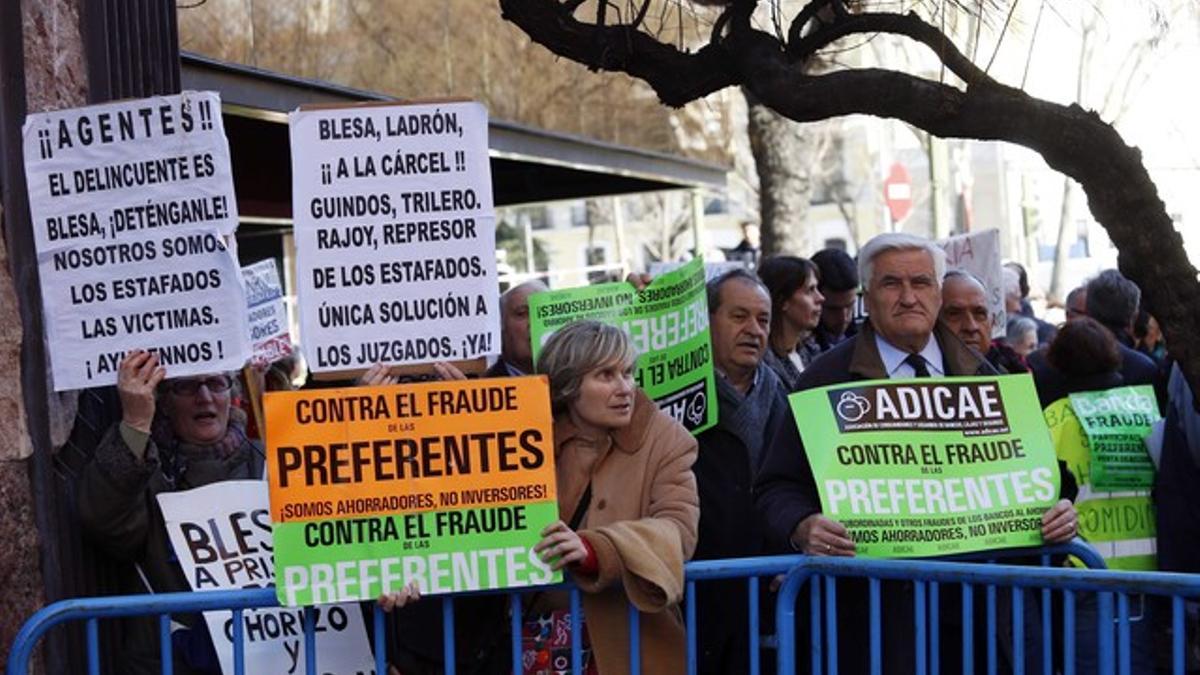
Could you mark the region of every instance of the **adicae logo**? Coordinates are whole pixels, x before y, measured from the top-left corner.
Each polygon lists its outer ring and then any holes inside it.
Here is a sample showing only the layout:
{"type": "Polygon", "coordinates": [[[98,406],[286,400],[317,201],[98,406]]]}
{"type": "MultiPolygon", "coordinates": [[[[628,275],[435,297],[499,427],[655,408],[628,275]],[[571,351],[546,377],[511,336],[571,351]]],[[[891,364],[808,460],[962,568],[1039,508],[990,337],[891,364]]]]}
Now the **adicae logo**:
{"type": "Polygon", "coordinates": [[[692,400],[686,413],[689,420],[694,426],[698,426],[703,423],[706,416],[706,393],[701,390],[692,400]]]}
{"type": "Polygon", "coordinates": [[[870,411],[871,407],[869,400],[853,391],[848,391],[842,393],[835,408],[837,414],[843,421],[852,423],[859,421],[870,411]]]}

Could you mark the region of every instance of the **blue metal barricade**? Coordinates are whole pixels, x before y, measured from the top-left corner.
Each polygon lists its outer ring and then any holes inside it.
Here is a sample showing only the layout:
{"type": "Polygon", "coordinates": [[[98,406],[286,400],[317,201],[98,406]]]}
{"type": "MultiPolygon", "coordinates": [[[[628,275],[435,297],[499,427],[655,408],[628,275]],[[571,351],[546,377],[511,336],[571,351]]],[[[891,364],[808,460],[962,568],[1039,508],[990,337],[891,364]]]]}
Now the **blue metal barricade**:
{"type": "MultiPolygon", "coordinates": [[[[839,671],[838,655],[836,579],[862,579],[869,583],[869,660],[871,673],[883,672],[884,657],[880,637],[883,600],[878,589],[885,580],[913,583],[918,601],[914,603],[915,646],[912,665],[889,662],[890,670],[919,674],[938,671],[928,658],[937,652],[941,636],[928,618],[937,615],[937,600],[932,591],[940,586],[959,585],[964,590],[962,612],[963,664],[947,664],[949,671],[973,672],[973,625],[975,618],[971,600],[975,588],[986,588],[988,640],[987,673],[999,671],[995,642],[995,606],[999,588],[1012,593],[1013,672],[1022,673],[1026,670],[1021,637],[1024,627],[1023,599],[1025,590],[1040,590],[1044,594],[1062,591],[1064,598],[1063,646],[1064,650],[1063,673],[1074,674],[1075,605],[1081,593],[1096,593],[1099,607],[1096,623],[1099,673],[1107,675],[1131,673],[1129,597],[1138,593],[1171,599],[1172,671],[1178,674],[1184,673],[1184,600],[1200,598],[1200,575],[971,564],[954,562],[877,560],[820,557],[807,559],[789,572],[776,601],[779,673],[795,673],[797,662],[797,643],[786,636],[795,636],[798,594],[803,586],[810,584],[810,672],[834,675],[839,671]]],[[[1050,645],[1050,622],[1043,621],[1043,645],[1050,645]]],[[[1049,655],[1042,655],[1042,673],[1052,673],[1049,655]]]]}
{"type": "MultiPolygon", "coordinates": [[[[234,619],[232,623],[235,673],[244,674],[244,628],[240,614],[246,610],[279,607],[274,587],[250,590],[194,592],[70,599],[53,603],[34,614],[18,632],[9,655],[7,674],[25,675],[35,647],[48,630],[65,622],[82,621],[86,623],[89,673],[97,673],[99,661],[98,621],[102,619],[137,616],[159,616],[162,673],[170,675],[172,666],[171,615],[209,611],[231,611],[234,619]]],[[[694,583],[717,579],[750,578],[751,587],[757,589],[757,577],[782,575],[803,561],[803,556],[793,555],[689,563],[686,569],[688,598],[694,598],[694,583]]],[[[509,593],[510,606],[513,672],[521,673],[521,594],[560,589],[569,593],[572,623],[572,672],[580,672],[582,654],[578,621],[580,603],[579,590],[569,584],[524,589],[519,593],[509,593]]],[[[452,597],[446,596],[440,599],[443,604],[444,660],[447,673],[455,671],[454,612],[452,597]]],[[[316,674],[314,622],[312,608],[306,608],[303,625],[307,675],[316,674]]],[[[630,605],[631,661],[635,674],[640,666],[639,612],[630,605]]],[[[374,645],[385,645],[385,614],[376,606],[373,610],[374,645]]],[[[387,673],[385,649],[377,648],[374,653],[376,673],[387,673]]],[[[693,673],[696,649],[694,631],[689,630],[688,647],[693,673]]],[[[757,636],[759,628],[756,610],[750,617],[750,632],[757,636]]],[[[694,618],[694,607],[689,606],[694,618]]]]}
{"type": "MultiPolygon", "coordinates": [[[[883,581],[911,582],[915,589],[914,624],[917,634],[912,672],[939,673],[939,589],[954,583],[966,589],[986,586],[989,634],[994,632],[997,589],[1039,589],[1044,599],[1062,590],[1066,607],[1063,635],[1065,653],[1073,654],[1076,593],[1099,591],[1100,657],[1112,666],[1121,654],[1120,673],[1128,673],[1127,650],[1116,650],[1117,642],[1128,642],[1129,593],[1146,593],[1173,597],[1176,672],[1182,672],[1184,599],[1200,596],[1200,580],[1181,575],[985,565],[957,562],[889,561],[792,555],[688,563],[686,570],[685,600],[688,673],[697,672],[696,584],[722,579],[745,579],[749,610],[746,623],[750,648],[746,672],[759,675],[762,647],[776,647],[779,673],[795,672],[797,645],[795,634],[797,597],[802,585],[811,584],[808,613],[812,620],[808,648],[814,673],[838,673],[837,578],[866,578],[869,590],[870,620],[868,645],[873,663],[872,672],[881,672],[884,629],[880,620],[883,581]],[[776,600],[776,636],[763,636],[759,623],[760,582],[786,574],[776,600]]],[[[98,672],[98,621],[110,617],[159,616],[163,673],[171,673],[170,614],[209,611],[231,611],[236,673],[244,672],[244,641],[242,611],[279,606],[273,589],[92,598],[59,601],[37,612],[19,632],[9,656],[8,674],[23,675],[39,639],[54,626],[71,621],[86,621],[90,673],[98,672]]],[[[988,561],[1030,555],[1048,566],[1051,556],[1071,554],[1090,565],[1103,566],[1102,558],[1083,543],[1041,549],[988,552],[988,561]]],[[[579,592],[571,584],[521,591],[558,590],[568,591],[572,620],[571,662],[574,673],[580,670],[579,592]]],[[[452,597],[442,597],[445,671],[455,672],[454,611],[452,597]]],[[[521,594],[510,593],[513,672],[521,673],[521,594]]],[[[308,608],[303,622],[307,673],[316,673],[313,611],[308,608]]],[[[630,606],[630,662],[635,673],[640,667],[639,612],[630,606]]],[[[384,614],[376,606],[371,624],[376,646],[386,644],[384,614]]],[[[1023,628],[1023,592],[1013,593],[1013,625],[1018,634],[1023,628]]],[[[972,593],[963,595],[964,635],[969,635],[974,618],[972,593]]],[[[384,648],[375,649],[376,673],[387,673],[384,648]]],[[[963,664],[969,664],[977,647],[971,640],[963,641],[963,664]]],[[[997,653],[993,639],[985,648],[993,669],[997,653]]],[[[1047,602],[1043,604],[1043,632],[1050,628],[1047,602]]],[[[1049,656],[1043,655],[1044,672],[1049,672],[1049,656]]],[[[957,670],[957,664],[948,664],[947,671],[957,670]]]]}

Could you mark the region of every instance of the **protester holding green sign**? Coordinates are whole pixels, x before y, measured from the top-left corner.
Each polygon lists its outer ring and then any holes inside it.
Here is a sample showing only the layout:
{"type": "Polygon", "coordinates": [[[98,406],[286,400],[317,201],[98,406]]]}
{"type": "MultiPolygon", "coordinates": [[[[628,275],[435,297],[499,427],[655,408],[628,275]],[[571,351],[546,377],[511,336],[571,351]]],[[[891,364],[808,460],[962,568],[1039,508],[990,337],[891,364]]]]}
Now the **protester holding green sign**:
{"type": "MultiPolygon", "coordinates": [[[[917,555],[936,553],[939,543],[967,540],[951,537],[954,528],[972,526],[970,506],[975,514],[987,513],[984,500],[991,499],[992,513],[1007,533],[985,531],[971,549],[1007,546],[1019,541],[1052,543],[1069,540],[1076,532],[1076,515],[1068,499],[1055,502],[1059,485],[1044,426],[1020,399],[1023,395],[1033,401],[1028,380],[997,380],[995,370],[937,320],[941,302],[940,284],[945,272],[945,251],[926,239],[904,234],[883,234],[869,241],[858,254],[870,322],[855,336],[823,355],[804,371],[792,405],[796,424],[784,424],[770,444],[757,483],[758,506],[766,519],[769,533],[781,546],[813,555],[854,556],[860,549],[850,528],[838,521],[857,514],[902,521],[905,542],[860,541],[865,552],[880,544],[913,547],[909,552],[875,549],[875,553],[917,555]],[[863,461],[848,475],[819,475],[822,462],[863,461]],[[875,483],[852,483],[868,466],[896,472],[892,478],[874,477],[875,483]],[[873,442],[850,439],[876,434],[893,424],[882,449],[866,450],[873,442]],[[935,380],[905,389],[904,380],[977,375],[970,380],[935,380]],[[900,433],[920,434],[926,440],[901,440],[900,433]],[[915,469],[915,475],[900,477],[900,469],[915,469]],[[924,540],[931,529],[940,541],[924,540]],[[827,480],[846,479],[832,487],[827,480]]],[[[910,587],[884,582],[882,612],[884,662],[903,668],[913,663],[912,596],[910,587]]],[[[868,634],[867,585],[843,582],[838,591],[839,635],[868,634]]],[[[853,640],[842,640],[838,658],[844,672],[867,672],[867,653],[853,640]]]]}
{"type": "Polygon", "coordinates": [[[705,273],[702,259],[697,258],[677,269],[664,274],[639,290],[625,281],[533,294],[529,299],[530,324],[535,362],[545,343],[554,332],[576,321],[593,320],[617,326],[629,334],[639,355],[636,373],[637,383],[657,405],[696,435],[716,423],[716,392],[705,295],[705,273]]]}
{"type": "Polygon", "coordinates": [[[1155,520],[1150,490],[1153,486],[1154,468],[1143,442],[1159,416],[1152,386],[1123,387],[1117,343],[1102,325],[1086,317],[1063,325],[1043,360],[1033,369],[1040,399],[1059,459],[1064,461],[1081,486],[1076,504],[1080,514],[1080,534],[1100,552],[1110,567],[1134,570],[1156,570],[1154,555],[1155,520]]]}
{"type": "Polygon", "coordinates": [[[1042,544],[1041,515],[1058,500],[1059,488],[1055,457],[1038,408],[1032,380],[1027,375],[980,378],[873,380],[806,390],[789,397],[794,416],[803,422],[800,432],[825,514],[845,527],[858,555],[877,557],[935,556],[996,548],[1036,546],[1042,544]]]}
{"type": "MultiPolygon", "coordinates": [[[[1155,509],[1149,483],[1139,484],[1147,474],[1153,479],[1153,466],[1142,442],[1158,413],[1152,386],[1126,386],[1121,370],[1122,358],[1114,335],[1096,320],[1081,316],[1063,325],[1042,359],[1035,360],[1033,371],[1045,417],[1058,455],[1080,482],[1076,504],[1080,517],[1080,535],[1103,556],[1108,567],[1116,569],[1150,571],[1157,569],[1155,538],[1157,528],[1155,509]]],[[[1076,672],[1096,672],[1099,666],[1093,620],[1098,610],[1095,596],[1083,595],[1076,604],[1076,672]]],[[[1129,624],[1132,672],[1152,673],[1154,658],[1150,614],[1140,608],[1153,609],[1144,596],[1131,596],[1131,605],[1139,608],[1129,624]]]]}

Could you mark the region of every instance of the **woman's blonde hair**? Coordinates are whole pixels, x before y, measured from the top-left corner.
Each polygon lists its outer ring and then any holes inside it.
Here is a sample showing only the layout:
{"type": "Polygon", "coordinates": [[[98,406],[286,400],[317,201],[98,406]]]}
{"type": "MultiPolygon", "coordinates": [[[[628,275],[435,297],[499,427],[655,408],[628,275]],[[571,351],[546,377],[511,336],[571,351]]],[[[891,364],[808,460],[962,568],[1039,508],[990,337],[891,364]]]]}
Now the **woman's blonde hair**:
{"type": "Polygon", "coordinates": [[[542,349],[536,367],[537,372],[548,376],[553,414],[557,416],[565,412],[578,397],[584,376],[595,369],[615,364],[632,365],[638,356],[628,335],[618,328],[595,321],[586,320],[570,324],[553,334],[542,349]]]}

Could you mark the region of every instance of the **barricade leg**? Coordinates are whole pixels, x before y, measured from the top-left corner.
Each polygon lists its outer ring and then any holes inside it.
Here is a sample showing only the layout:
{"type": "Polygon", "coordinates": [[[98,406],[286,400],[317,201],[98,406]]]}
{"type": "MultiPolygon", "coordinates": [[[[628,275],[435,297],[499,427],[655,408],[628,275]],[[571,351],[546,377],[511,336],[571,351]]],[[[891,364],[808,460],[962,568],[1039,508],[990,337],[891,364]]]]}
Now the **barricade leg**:
{"type": "Polygon", "coordinates": [[[86,638],[88,658],[88,665],[89,675],[99,675],[99,651],[98,624],[97,620],[93,618],[86,621],[86,638]]]}
{"type": "Polygon", "coordinates": [[[160,654],[161,670],[164,675],[173,675],[173,658],[171,636],[171,617],[167,614],[159,615],[160,641],[160,654]]]}
{"type": "MultiPolygon", "coordinates": [[[[569,597],[570,601],[571,659],[572,673],[582,673],[582,633],[581,610],[581,601],[579,589],[572,586],[569,597]]],[[[689,632],[689,639],[692,643],[693,655],[689,657],[689,669],[694,669],[694,607],[689,603],[689,625],[693,628],[689,632]]],[[[688,582],[689,589],[694,589],[694,582],[688,582]]]]}
{"type": "Polygon", "coordinates": [[[315,609],[312,607],[305,607],[303,624],[304,634],[306,665],[306,675],[317,675],[316,660],[315,629],[315,609]]]}
{"type": "Polygon", "coordinates": [[[929,587],[929,612],[930,634],[930,653],[929,658],[931,675],[940,675],[940,652],[941,648],[940,623],[940,586],[938,582],[930,582],[929,587]]]}
{"type": "Polygon", "coordinates": [[[374,657],[376,673],[387,673],[387,647],[388,641],[386,633],[386,618],[384,613],[378,603],[374,603],[372,612],[373,620],[373,627],[375,650],[374,657]]]}
{"type": "Polygon", "coordinates": [[[233,651],[233,662],[235,675],[243,675],[245,670],[244,635],[243,610],[239,609],[235,609],[232,613],[233,651]]]}
{"type": "Polygon", "coordinates": [[[825,580],[825,621],[826,641],[827,675],[838,675],[838,630],[836,577],[828,576],[825,580]]]}
{"type": "Polygon", "coordinates": [[[751,675],[760,675],[760,666],[759,640],[760,634],[759,581],[757,577],[752,576],[747,580],[749,599],[749,637],[749,663],[751,675]]]}
{"type": "Polygon", "coordinates": [[[997,655],[996,597],[996,587],[989,584],[986,588],[986,638],[987,660],[987,675],[997,675],[998,670],[997,655]]]}
{"type": "Polygon", "coordinates": [[[520,594],[513,592],[510,596],[510,635],[512,651],[511,657],[512,673],[518,673],[523,672],[521,648],[522,614],[522,603],[520,594]]]}
{"type": "Polygon", "coordinates": [[[926,609],[926,582],[916,581],[914,585],[915,605],[914,610],[915,632],[915,645],[916,649],[915,660],[916,675],[925,675],[927,666],[926,659],[927,651],[927,639],[926,630],[927,626],[926,609]]]}
{"type": "Polygon", "coordinates": [[[1184,600],[1180,597],[1172,597],[1172,654],[1173,674],[1183,675],[1185,666],[1185,625],[1184,600]]]}
{"type": "Polygon", "coordinates": [[[961,608],[962,614],[962,633],[961,637],[962,645],[962,673],[974,673],[974,629],[973,586],[968,583],[963,583],[961,608]]]}
{"type": "Polygon", "coordinates": [[[870,668],[872,675],[881,675],[882,671],[881,618],[880,580],[872,577],[869,581],[869,625],[870,647],[870,668]]]}
{"type": "Polygon", "coordinates": [[[1074,591],[1064,589],[1063,594],[1064,624],[1063,635],[1064,654],[1063,659],[1064,675],[1074,675],[1076,668],[1076,629],[1075,596],[1074,591]]]}
{"type": "MultiPolygon", "coordinates": [[[[686,584],[685,597],[686,654],[688,675],[696,675],[697,669],[697,636],[698,626],[696,620],[696,609],[697,595],[694,581],[689,580],[686,584]]],[[[574,640],[574,631],[572,636],[574,640]]]]}
{"type": "Polygon", "coordinates": [[[630,602],[628,608],[630,665],[630,671],[631,675],[640,675],[641,671],[640,611],[630,602]]]}
{"type": "Polygon", "coordinates": [[[1107,592],[1098,592],[1097,597],[1098,609],[1096,627],[1097,632],[1100,673],[1104,675],[1114,675],[1115,653],[1112,633],[1113,621],[1113,601],[1112,594],[1107,592]]]}
{"type": "Polygon", "coordinates": [[[1119,657],[1118,666],[1120,675],[1130,675],[1131,669],[1131,652],[1132,646],[1130,636],[1129,608],[1128,595],[1124,593],[1118,593],[1118,653],[1119,657]]]}
{"type": "MultiPolygon", "coordinates": [[[[810,599],[810,620],[811,666],[813,675],[820,675],[823,662],[822,620],[821,613],[822,584],[820,577],[813,577],[809,583],[810,599]]],[[[781,639],[788,639],[787,635],[783,636],[777,625],[777,636],[781,639]]],[[[794,642],[789,639],[789,643],[794,642]]],[[[781,675],[784,671],[780,670],[781,675]]]]}

